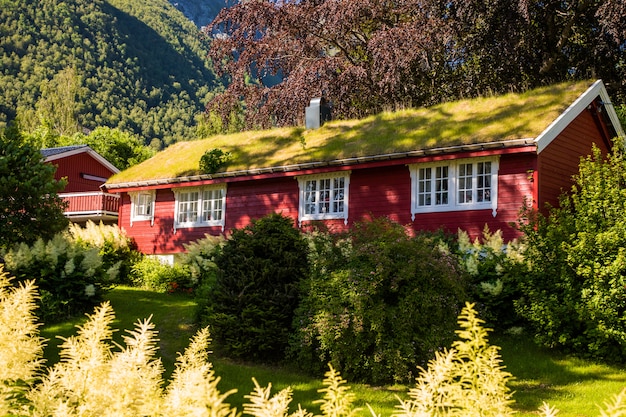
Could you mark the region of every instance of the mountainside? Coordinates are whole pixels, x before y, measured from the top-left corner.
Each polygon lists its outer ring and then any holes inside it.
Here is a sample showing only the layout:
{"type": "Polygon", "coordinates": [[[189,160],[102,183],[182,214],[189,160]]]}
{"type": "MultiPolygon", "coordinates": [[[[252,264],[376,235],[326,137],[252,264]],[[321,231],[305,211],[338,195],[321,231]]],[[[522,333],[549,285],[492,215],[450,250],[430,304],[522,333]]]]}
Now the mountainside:
{"type": "Polygon", "coordinates": [[[67,134],[100,126],[118,127],[140,135],[146,143],[162,146],[181,140],[194,139],[194,116],[202,112],[210,94],[219,84],[206,59],[208,44],[200,35],[198,28],[166,0],[0,0],[0,124],[18,116],[24,128],[31,131],[43,122],[67,134]]]}
{"type": "Polygon", "coordinates": [[[217,15],[221,9],[227,6],[227,4],[232,3],[232,1],[222,0],[169,0],[171,4],[179,10],[190,20],[195,23],[198,28],[201,28],[211,22],[217,15]]]}

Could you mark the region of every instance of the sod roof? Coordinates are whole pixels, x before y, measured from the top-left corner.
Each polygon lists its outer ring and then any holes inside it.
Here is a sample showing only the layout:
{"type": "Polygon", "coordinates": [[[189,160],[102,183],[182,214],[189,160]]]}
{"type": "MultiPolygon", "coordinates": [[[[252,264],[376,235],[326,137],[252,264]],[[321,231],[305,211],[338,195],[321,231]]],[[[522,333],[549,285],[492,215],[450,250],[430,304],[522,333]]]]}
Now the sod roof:
{"type": "Polygon", "coordinates": [[[206,151],[218,148],[232,155],[223,175],[233,172],[249,172],[254,170],[333,161],[449,147],[536,138],[590,86],[591,81],[573,83],[563,83],[526,92],[456,101],[425,108],[410,109],[394,112],[386,112],[358,120],[342,120],[327,122],[320,129],[306,130],[301,127],[279,128],[260,131],[249,131],[225,135],[217,135],[204,139],[173,144],[150,159],[112,176],[106,184],[113,188],[117,185],[200,176],[199,160],[206,151]]]}

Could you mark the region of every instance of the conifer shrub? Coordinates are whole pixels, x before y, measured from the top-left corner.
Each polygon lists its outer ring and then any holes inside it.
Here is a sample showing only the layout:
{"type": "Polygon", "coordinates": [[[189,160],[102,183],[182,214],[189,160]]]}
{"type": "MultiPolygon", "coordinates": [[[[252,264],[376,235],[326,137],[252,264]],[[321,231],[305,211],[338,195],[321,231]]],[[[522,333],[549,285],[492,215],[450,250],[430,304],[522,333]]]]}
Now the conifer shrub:
{"type": "Polygon", "coordinates": [[[408,382],[414,380],[416,367],[424,364],[442,347],[448,345],[454,336],[455,320],[466,298],[465,278],[455,256],[447,251],[440,237],[427,234],[409,235],[403,226],[384,218],[354,224],[350,231],[342,235],[317,234],[312,237],[311,252],[312,274],[302,285],[303,300],[297,311],[290,348],[290,357],[307,370],[319,373],[329,362],[349,379],[378,384],[392,382],[408,382]]]}
{"type": "Polygon", "coordinates": [[[104,265],[98,247],[87,247],[61,232],[48,241],[39,238],[31,247],[24,243],[17,245],[4,253],[5,268],[19,282],[34,279],[40,294],[38,315],[41,319],[48,323],[85,313],[101,302],[104,294],[116,280],[118,272],[117,265],[108,268],[104,265]]]}
{"type": "Polygon", "coordinates": [[[244,228],[234,230],[224,245],[216,248],[214,261],[218,269],[215,283],[206,293],[206,306],[199,314],[202,325],[210,325],[216,348],[223,353],[235,358],[248,360],[275,361],[283,359],[292,327],[293,316],[300,299],[299,289],[300,281],[308,275],[308,248],[306,240],[294,226],[293,219],[275,213],[254,221],[244,228]]]}

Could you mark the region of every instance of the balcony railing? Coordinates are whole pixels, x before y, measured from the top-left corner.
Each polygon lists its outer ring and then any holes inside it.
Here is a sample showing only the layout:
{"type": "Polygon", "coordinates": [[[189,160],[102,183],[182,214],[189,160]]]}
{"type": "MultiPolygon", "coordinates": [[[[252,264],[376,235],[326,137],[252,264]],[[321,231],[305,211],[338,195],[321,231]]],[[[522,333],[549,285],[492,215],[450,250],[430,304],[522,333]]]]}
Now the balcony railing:
{"type": "Polygon", "coordinates": [[[111,193],[95,192],[69,193],[58,194],[68,204],[65,211],[65,215],[73,221],[84,221],[88,220],[99,221],[111,221],[117,219],[118,214],[120,195],[111,193]]]}

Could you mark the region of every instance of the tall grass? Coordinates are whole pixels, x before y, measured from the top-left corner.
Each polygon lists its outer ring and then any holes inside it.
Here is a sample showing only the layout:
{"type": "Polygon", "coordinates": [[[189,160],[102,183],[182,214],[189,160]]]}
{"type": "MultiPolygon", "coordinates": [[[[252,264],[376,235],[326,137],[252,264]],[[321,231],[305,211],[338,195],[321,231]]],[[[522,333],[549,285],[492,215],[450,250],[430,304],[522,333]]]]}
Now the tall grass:
{"type": "MultiPolygon", "coordinates": [[[[604,365],[539,348],[528,337],[512,336],[500,336],[492,339],[491,343],[500,346],[504,366],[514,377],[510,384],[515,402],[512,407],[520,417],[535,416],[542,403],[546,402],[560,410],[558,416],[565,417],[598,416],[608,400],[626,387],[626,370],[624,366],[604,365]]],[[[118,329],[131,329],[138,320],[151,316],[158,332],[159,344],[159,354],[163,361],[167,379],[173,370],[177,352],[183,352],[189,343],[189,339],[196,331],[193,322],[195,304],[190,296],[185,294],[162,294],[125,287],[118,287],[109,293],[108,297],[115,312],[114,327],[118,329]]],[[[254,390],[253,376],[262,387],[271,382],[273,391],[279,391],[289,386],[293,389],[292,408],[300,404],[309,411],[319,414],[319,405],[313,402],[319,398],[318,390],[323,387],[322,376],[315,378],[301,374],[288,366],[282,367],[255,366],[236,363],[212,355],[215,372],[221,379],[218,386],[222,393],[236,388],[238,392],[228,397],[229,403],[241,410],[248,400],[244,397],[254,390]]],[[[356,398],[355,406],[361,408],[359,416],[372,416],[365,404],[370,404],[378,415],[390,416],[397,411],[398,397],[407,400],[408,386],[396,386],[374,387],[348,382],[356,398]]],[[[49,340],[45,353],[49,365],[58,360],[57,335],[68,337],[76,332],[75,325],[84,321],[80,318],[69,322],[42,328],[41,335],[49,340]]],[[[114,340],[121,342],[122,332],[116,332],[114,340]]]]}

